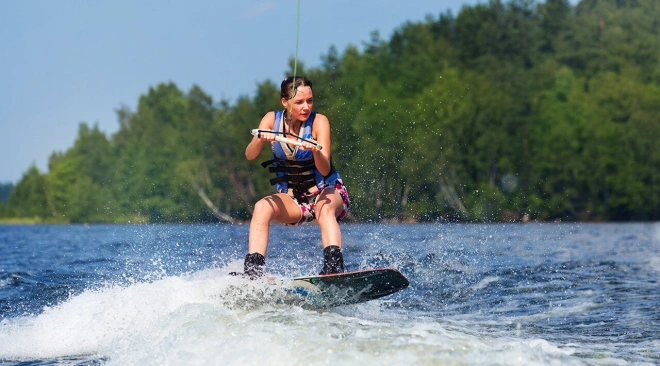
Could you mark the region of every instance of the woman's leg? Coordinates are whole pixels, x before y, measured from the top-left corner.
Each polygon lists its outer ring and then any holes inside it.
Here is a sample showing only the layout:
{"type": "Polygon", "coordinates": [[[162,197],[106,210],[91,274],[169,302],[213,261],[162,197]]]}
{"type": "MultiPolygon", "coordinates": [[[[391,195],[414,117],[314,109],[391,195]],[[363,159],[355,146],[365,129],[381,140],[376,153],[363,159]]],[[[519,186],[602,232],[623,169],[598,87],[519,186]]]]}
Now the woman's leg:
{"type": "Polygon", "coordinates": [[[245,258],[244,265],[244,275],[252,279],[260,278],[264,273],[265,257],[268,244],[269,227],[270,221],[274,220],[282,223],[291,223],[299,221],[302,215],[302,211],[296,202],[290,197],[284,194],[276,194],[264,198],[258,201],[255,206],[250,226],[248,246],[248,253],[245,258]]]}
{"type": "Polygon", "coordinates": [[[322,275],[344,272],[345,268],[341,250],[342,242],[338,219],[345,209],[343,199],[337,188],[326,188],[320,195],[315,205],[316,218],[321,230],[324,256],[324,263],[321,272],[322,275]]]}
{"type": "Polygon", "coordinates": [[[344,201],[336,188],[327,188],[322,191],[317,200],[315,207],[316,219],[320,227],[323,247],[325,248],[332,245],[340,247],[342,246],[341,234],[337,218],[344,209],[344,201]]]}
{"type": "Polygon", "coordinates": [[[272,220],[281,223],[291,223],[298,222],[302,215],[301,209],[298,205],[292,198],[285,194],[279,194],[268,196],[258,201],[255,205],[250,225],[248,248],[248,253],[258,253],[265,257],[268,245],[269,225],[272,220]]]}

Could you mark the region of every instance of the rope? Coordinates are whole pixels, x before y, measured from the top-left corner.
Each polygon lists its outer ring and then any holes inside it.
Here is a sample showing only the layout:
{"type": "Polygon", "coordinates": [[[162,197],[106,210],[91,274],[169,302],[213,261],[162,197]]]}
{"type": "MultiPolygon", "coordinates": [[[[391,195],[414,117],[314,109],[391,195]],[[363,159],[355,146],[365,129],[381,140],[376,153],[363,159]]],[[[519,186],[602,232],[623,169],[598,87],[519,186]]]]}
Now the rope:
{"type": "Polygon", "coordinates": [[[298,0],[297,8],[297,12],[296,35],[296,41],[295,52],[293,76],[292,90],[291,97],[295,97],[296,89],[295,84],[297,72],[298,49],[299,43],[300,18],[300,8],[301,0],[298,0]]]}

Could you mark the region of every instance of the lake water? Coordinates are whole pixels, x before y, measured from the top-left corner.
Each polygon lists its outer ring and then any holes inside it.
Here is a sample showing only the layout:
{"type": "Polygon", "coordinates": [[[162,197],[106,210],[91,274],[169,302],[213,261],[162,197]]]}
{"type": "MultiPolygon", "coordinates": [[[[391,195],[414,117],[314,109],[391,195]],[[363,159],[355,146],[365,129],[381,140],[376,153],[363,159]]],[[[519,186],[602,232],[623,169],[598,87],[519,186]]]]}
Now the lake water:
{"type": "MultiPolygon", "coordinates": [[[[74,225],[0,226],[0,365],[367,365],[660,365],[660,223],[611,224],[350,224],[342,225],[346,265],[352,270],[379,267],[396,267],[410,279],[410,287],[391,296],[361,304],[320,311],[280,301],[280,292],[264,281],[249,281],[226,273],[241,269],[247,241],[248,225],[74,225]]],[[[322,255],[317,225],[292,228],[273,225],[266,269],[271,275],[288,277],[318,273],[321,267],[322,255]]]]}

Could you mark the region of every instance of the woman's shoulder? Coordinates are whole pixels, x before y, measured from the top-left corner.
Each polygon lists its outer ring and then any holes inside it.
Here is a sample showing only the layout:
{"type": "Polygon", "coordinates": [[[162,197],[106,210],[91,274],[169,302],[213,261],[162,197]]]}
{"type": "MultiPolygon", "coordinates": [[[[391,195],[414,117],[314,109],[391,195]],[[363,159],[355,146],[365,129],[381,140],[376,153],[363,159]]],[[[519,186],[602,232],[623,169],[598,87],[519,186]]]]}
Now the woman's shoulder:
{"type": "Polygon", "coordinates": [[[314,134],[324,133],[326,133],[322,131],[329,131],[330,127],[330,124],[328,118],[324,115],[320,113],[316,113],[313,123],[312,128],[314,134]]]}
{"type": "Polygon", "coordinates": [[[319,121],[323,121],[327,122],[329,121],[327,117],[323,114],[315,111],[315,122],[319,121]]]}
{"type": "Polygon", "coordinates": [[[275,119],[275,111],[270,111],[265,114],[262,118],[259,128],[264,129],[272,129],[274,125],[275,119]]]}

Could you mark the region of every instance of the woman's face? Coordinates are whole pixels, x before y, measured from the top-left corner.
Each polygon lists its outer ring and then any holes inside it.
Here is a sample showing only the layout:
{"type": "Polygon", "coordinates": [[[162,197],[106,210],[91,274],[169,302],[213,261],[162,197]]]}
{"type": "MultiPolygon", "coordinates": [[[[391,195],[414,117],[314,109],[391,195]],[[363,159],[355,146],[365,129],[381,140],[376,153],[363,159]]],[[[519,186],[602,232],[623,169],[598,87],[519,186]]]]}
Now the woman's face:
{"type": "Polygon", "coordinates": [[[301,121],[303,122],[307,120],[313,108],[313,94],[312,89],[308,86],[299,86],[293,98],[288,100],[284,99],[281,100],[283,105],[289,113],[294,121],[301,121]]]}

